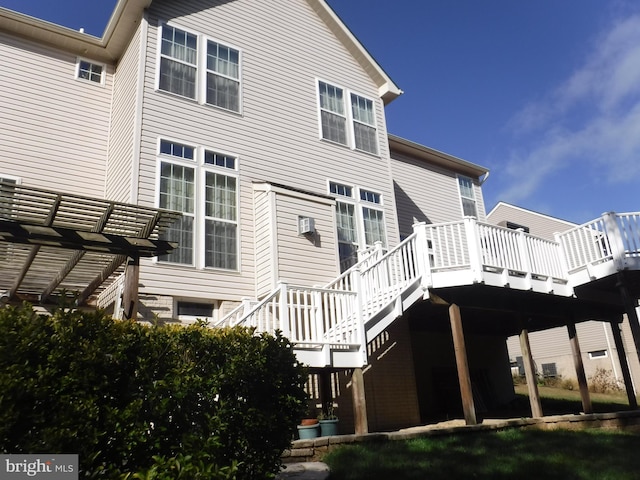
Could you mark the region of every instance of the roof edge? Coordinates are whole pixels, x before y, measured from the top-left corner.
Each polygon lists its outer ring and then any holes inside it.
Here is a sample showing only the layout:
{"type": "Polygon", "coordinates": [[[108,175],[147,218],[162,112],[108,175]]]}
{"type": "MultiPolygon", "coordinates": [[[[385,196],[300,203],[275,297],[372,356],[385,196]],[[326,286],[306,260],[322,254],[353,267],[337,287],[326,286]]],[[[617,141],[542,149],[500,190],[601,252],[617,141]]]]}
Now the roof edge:
{"type": "Polygon", "coordinates": [[[496,204],[487,215],[488,219],[496,210],[496,209],[502,206],[525,212],[531,214],[549,219],[554,221],[563,223],[571,227],[575,227],[580,225],[577,223],[573,222],[546,214],[532,210],[503,201],[498,201],[496,204]]]}
{"type": "Polygon", "coordinates": [[[310,6],[319,16],[370,76],[374,80],[378,87],[378,93],[385,105],[394,100],[404,93],[395,83],[391,78],[357,38],[337,14],[325,0],[306,0],[310,6]]]}
{"type": "Polygon", "coordinates": [[[389,146],[390,150],[417,156],[422,159],[432,162],[444,167],[449,168],[479,177],[489,173],[489,169],[485,167],[454,156],[398,136],[390,134],[388,134],[389,146]]]}

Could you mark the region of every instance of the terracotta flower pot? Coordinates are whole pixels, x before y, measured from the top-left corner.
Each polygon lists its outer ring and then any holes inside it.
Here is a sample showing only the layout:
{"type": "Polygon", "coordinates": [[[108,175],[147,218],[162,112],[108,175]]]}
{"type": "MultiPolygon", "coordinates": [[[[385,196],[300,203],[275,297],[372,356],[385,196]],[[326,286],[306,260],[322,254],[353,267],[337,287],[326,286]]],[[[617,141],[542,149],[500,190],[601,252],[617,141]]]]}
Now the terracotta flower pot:
{"type": "Polygon", "coordinates": [[[315,425],[319,423],[318,419],[310,418],[306,419],[302,419],[300,425],[305,426],[315,425]]]}

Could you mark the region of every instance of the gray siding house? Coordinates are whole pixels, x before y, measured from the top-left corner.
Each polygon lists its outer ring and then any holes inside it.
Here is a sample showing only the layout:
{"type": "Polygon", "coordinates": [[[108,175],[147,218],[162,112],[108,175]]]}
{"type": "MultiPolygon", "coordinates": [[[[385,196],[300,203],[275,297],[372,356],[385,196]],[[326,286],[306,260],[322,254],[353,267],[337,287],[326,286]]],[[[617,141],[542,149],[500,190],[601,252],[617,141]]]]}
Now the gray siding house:
{"type": "MultiPolygon", "coordinates": [[[[640,268],[638,214],[613,215],[567,231],[555,240],[488,224],[481,187],[488,169],[387,133],[384,107],[403,93],[323,0],[119,0],[103,36],[99,38],[0,8],[0,196],[0,290],[2,302],[32,301],[46,308],[71,290],[79,306],[105,308],[117,318],[189,323],[204,318],[212,328],[241,325],[272,333],[278,330],[290,339],[298,359],[310,367],[309,389],[312,409],[335,403],[343,433],[396,429],[462,414],[469,424],[514,399],[506,338],[516,334],[525,345],[529,333],[594,320],[615,324],[632,307],[619,296],[619,283],[634,297],[635,274],[640,268]],[[84,258],[93,260],[91,274],[84,267],[84,258]],[[37,247],[18,246],[38,241],[37,247]]],[[[532,415],[543,414],[532,394],[532,415]]],[[[530,381],[534,361],[524,354],[530,381]]]]}

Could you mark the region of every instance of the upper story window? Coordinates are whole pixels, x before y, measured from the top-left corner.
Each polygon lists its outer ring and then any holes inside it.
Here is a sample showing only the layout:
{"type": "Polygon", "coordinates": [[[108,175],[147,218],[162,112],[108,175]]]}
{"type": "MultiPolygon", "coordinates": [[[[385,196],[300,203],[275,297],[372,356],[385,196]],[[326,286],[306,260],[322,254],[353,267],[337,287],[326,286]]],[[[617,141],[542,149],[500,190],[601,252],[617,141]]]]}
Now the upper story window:
{"type": "Polygon", "coordinates": [[[353,120],[354,142],[356,149],[365,151],[370,153],[377,154],[378,150],[377,145],[377,133],[375,123],[375,118],[373,106],[373,101],[351,93],[351,100],[353,120]]]}
{"type": "Polygon", "coordinates": [[[158,167],[159,174],[158,207],[182,212],[183,216],[165,233],[163,239],[179,242],[179,247],[169,254],[161,256],[158,260],[173,263],[201,267],[208,267],[234,270],[238,270],[238,224],[237,177],[235,173],[237,162],[235,157],[198,147],[162,139],[159,144],[158,167]]]}
{"type": "Polygon", "coordinates": [[[158,81],[158,89],[231,111],[240,112],[241,84],[240,74],[241,68],[241,56],[239,50],[212,40],[202,35],[186,31],[163,23],[161,27],[161,39],[158,81]]]}
{"type": "Polygon", "coordinates": [[[76,70],[76,75],[78,79],[86,80],[92,82],[102,85],[104,84],[104,77],[105,65],[99,64],[82,59],[78,59],[76,70]]]}
{"type": "Polygon", "coordinates": [[[321,138],[359,150],[374,154],[378,154],[378,139],[373,100],[347,91],[343,88],[318,80],[318,88],[321,130],[321,138]],[[351,99],[348,103],[346,98],[351,99]]]}
{"type": "Polygon", "coordinates": [[[240,95],[240,83],[239,76],[240,72],[239,55],[239,51],[212,41],[207,41],[207,82],[206,103],[234,111],[239,111],[240,95]]]}
{"type": "Polygon", "coordinates": [[[196,99],[197,53],[197,36],[167,25],[162,25],[162,32],[160,59],[159,89],[190,98],[196,99]]]}
{"type": "Polygon", "coordinates": [[[386,247],[386,237],[384,219],[384,213],[382,209],[382,197],[379,193],[335,182],[329,182],[329,192],[336,195],[336,221],[341,272],[357,263],[358,250],[371,246],[380,241],[386,247]],[[359,195],[354,195],[354,191],[358,191],[359,195]]]}
{"type": "Polygon", "coordinates": [[[473,182],[471,178],[463,176],[458,176],[458,183],[462,206],[463,214],[465,216],[472,216],[477,218],[477,209],[475,197],[474,188],[473,182]]]}
{"type": "Polygon", "coordinates": [[[322,138],[341,144],[347,145],[347,123],[344,105],[344,95],[342,89],[334,86],[329,85],[323,82],[319,82],[319,90],[322,131],[322,138]]]}

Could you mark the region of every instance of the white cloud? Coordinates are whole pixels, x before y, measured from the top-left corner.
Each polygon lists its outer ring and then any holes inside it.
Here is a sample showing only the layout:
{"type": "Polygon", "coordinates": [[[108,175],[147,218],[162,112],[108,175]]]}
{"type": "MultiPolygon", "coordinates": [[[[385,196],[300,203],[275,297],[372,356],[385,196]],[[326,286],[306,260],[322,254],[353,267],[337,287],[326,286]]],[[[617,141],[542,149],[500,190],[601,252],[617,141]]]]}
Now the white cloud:
{"type": "Polygon", "coordinates": [[[501,198],[514,202],[525,199],[539,190],[549,176],[565,168],[594,169],[599,177],[608,183],[626,182],[640,176],[640,13],[620,20],[598,38],[587,59],[567,80],[542,100],[525,106],[510,122],[510,126],[518,136],[518,151],[509,158],[506,169],[512,187],[501,193],[501,198]]]}

